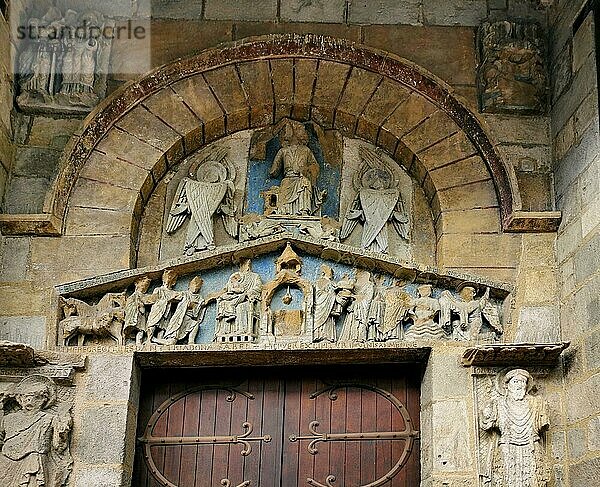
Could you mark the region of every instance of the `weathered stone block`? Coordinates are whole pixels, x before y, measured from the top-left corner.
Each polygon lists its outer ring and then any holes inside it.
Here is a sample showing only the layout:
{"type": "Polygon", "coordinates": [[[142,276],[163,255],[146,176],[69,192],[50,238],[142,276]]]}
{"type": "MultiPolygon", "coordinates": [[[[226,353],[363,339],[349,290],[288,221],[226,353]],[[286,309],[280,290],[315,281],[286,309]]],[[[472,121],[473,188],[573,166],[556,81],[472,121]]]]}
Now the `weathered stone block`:
{"type": "Polygon", "coordinates": [[[600,368],[600,331],[596,330],[584,338],[585,348],[585,361],[587,370],[594,371],[600,368]]]}
{"type": "Polygon", "coordinates": [[[477,58],[474,39],[475,34],[473,28],[468,27],[424,26],[388,25],[367,25],[363,27],[364,37],[364,43],[382,50],[389,51],[414,62],[438,76],[447,82],[454,85],[475,85],[477,58]]]}
{"type": "Polygon", "coordinates": [[[586,60],[594,50],[594,16],[593,12],[590,12],[587,17],[574,34],[572,43],[573,47],[573,72],[577,72],[582,67],[586,60]]]}
{"type": "Polygon", "coordinates": [[[460,130],[454,121],[443,111],[436,111],[425,120],[417,126],[411,129],[410,133],[404,136],[402,140],[413,152],[418,153],[440,141],[447,138],[456,133],[460,130]]]}
{"type": "Polygon", "coordinates": [[[597,416],[589,421],[587,431],[587,437],[588,441],[587,446],[589,451],[596,451],[600,450],[600,416],[597,416]]]}
{"type": "MultiPolygon", "coordinates": [[[[195,17],[190,16],[186,19],[178,18],[174,20],[165,19],[153,20],[151,24],[152,46],[151,61],[154,68],[181,58],[184,58],[220,44],[232,40],[233,23],[229,21],[219,21],[189,20],[201,18],[199,15],[195,17]]],[[[180,1],[178,2],[168,2],[175,10],[181,5],[180,10],[186,10],[188,2],[180,1]]],[[[118,54],[125,55],[126,53],[118,54]]]]}
{"type": "Polygon", "coordinates": [[[31,281],[18,281],[20,282],[0,283],[0,308],[4,316],[24,316],[28,317],[45,315],[46,309],[50,302],[50,294],[48,288],[42,289],[31,281]]]}
{"type": "Polygon", "coordinates": [[[441,205],[442,211],[466,209],[484,208],[497,206],[498,202],[493,184],[490,179],[489,181],[477,182],[456,188],[450,188],[437,193],[441,205]]]}
{"type": "MultiPolygon", "coordinates": [[[[300,59],[295,61],[293,78],[294,82],[293,91],[293,116],[302,120],[309,118],[313,96],[314,87],[316,83],[317,75],[317,62],[314,60],[308,60],[300,59]]],[[[286,91],[283,96],[288,92],[286,91]]]]}
{"type": "Polygon", "coordinates": [[[51,179],[55,174],[57,170],[58,162],[60,156],[60,152],[56,150],[33,147],[17,148],[14,170],[14,174],[17,176],[51,179]]]}
{"type": "Polygon", "coordinates": [[[273,121],[273,109],[274,101],[273,88],[268,61],[261,61],[250,63],[242,63],[238,65],[238,71],[242,80],[242,84],[248,98],[248,102],[251,112],[251,125],[254,127],[261,127],[267,125],[273,121]]]}
{"type": "Polygon", "coordinates": [[[294,101],[294,63],[290,60],[272,60],[270,62],[272,79],[275,97],[275,120],[277,121],[285,117],[290,117],[292,110],[292,104],[294,101]]]}
{"type": "Polygon", "coordinates": [[[519,235],[503,234],[498,235],[488,234],[463,235],[458,234],[444,235],[440,238],[438,246],[440,263],[447,267],[516,267],[519,261],[521,240],[519,235]]]}
{"type": "Polygon", "coordinates": [[[233,40],[243,39],[247,37],[272,34],[279,34],[292,33],[301,35],[308,34],[323,35],[360,42],[361,36],[361,27],[356,25],[351,25],[335,23],[293,22],[241,22],[236,24],[235,32],[233,34],[233,40]]]}
{"type": "Polygon", "coordinates": [[[202,14],[203,4],[203,0],[174,1],[166,0],[152,0],[151,5],[151,14],[153,18],[182,19],[193,19],[200,18],[202,14]]]}
{"type": "Polygon", "coordinates": [[[439,221],[440,223],[439,227],[442,233],[446,234],[459,233],[465,234],[474,233],[500,233],[500,217],[498,208],[486,208],[482,209],[463,210],[443,212],[439,221]]]}
{"type": "MultiPolygon", "coordinates": [[[[433,121],[424,128],[424,132],[431,130],[435,131],[439,127],[435,124],[444,118],[437,114],[436,108],[423,97],[415,93],[410,94],[407,98],[407,90],[402,87],[395,87],[395,92],[389,102],[397,105],[395,109],[383,124],[383,128],[388,132],[397,138],[401,138],[406,135],[405,145],[414,152],[424,148],[423,142],[425,134],[417,130],[414,134],[410,132],[422,122],[434,114],[433,121]]],[[[369,109],[373,108],[373,98],[368,106],[369,109]]],[[[444,122],[440,122],[444,130],[444,122]]],[[[436,140],[444,138],[443,136],[436,140]]]]}
{"type": "Polygon", "coordinates": [[[72,206],[69,210],[65,232],[65,235],[112,235],[110,234],[124,235],[130,232],[133,218],[131,213],[124,211],[118,211],[110,209],[87,208],[72,206]]]}
{"type": "Polygon", "coordinates": [[[515,343],[555,343],[559,342],[561,337],[559,321],[559,311],[557,307],[549,306],[539,306],[529,307],[522,307],[519,313],[519,317],[515,339],[515,343]]]}
{"type": "Polygon", "coordinates": [[[517,118],[507,115],[489,114],[485,114],[484,117],[497,141],[504,144],[520,144],[529,146],[534,144],[543,145],[550,145],[550,132],[549,121],[547,117],[521,116],[517,118]]]}
{"type": "Polygon", "coordinates": [[[124,476],[122,470],[117,468],[112,468],[108,466],[104,467],[94,467],[86,465],[79,469],[75,477],[74,483],[75,487],[103,487],[125,485],[121,483],[124,476]]]}
{"type": "Polygon", "coordinates": [[[91,208],[121,211],[133,213],[132,212],[138,197],[138,192],[128,189],[118,187],[113,185],[80,178],[76,184],[70,199],[70,206],[77,206],[91,208]]]}
{"type": "Polygon", "coordinates": [[[353,133],[355,128],[358,115],[362,112],[382,78],[375,74],[365,70],[357,68],[353,69],[341,98],[336,115],[335,125],[346,133],[353,133]]]}
{"type": "Polygon", "coordinates": [[[205,18],[215,20],[243,20],[247,21],[258,20],[276,20],[277,16],[277,0],[206,0],[205,13],[205,18]]]}
{"type": "Polygon", "coordinates": [[[6,213],[15,214],[41,213],[46,195],[51,186],[50,180],[43,178],[21,177],[13,177],[5,193],[5,200],[4,207],[6,213]]]}
{"type": "Polygon", "coordinates": [[[443,140],[419,153],[419,158],[427,168],[432,169],[458,160],[465,159],[476,154],[476,149],[462,130],[456,134],[443,140]]]}
{"type": "Polygon", "coordinates": [[[578,283],[585,280],[599,269],[600,269],[600,232],[589,241],[579,248],[575,254],[574,261],[575,276],[578,283]]]}
{"type": "Polygon", "coordinates": [[[0,319],[0,340],[11,341],[11,342],[27,344],[36,349],[42,349],[46,347],[46,318],[42,316],[33,316],[29,317],[23,316],[13,317],[9,316],[5,316],[0,319]]]}
{"type": "Polygon", "coordinates": [[[572,58],[571,43],[568,42],[551,65],[550,68],[552,72],[552,97],[553,101],[557,100],[563,93],[571,81],[572,75],[572,58]]]}
{"type": "Polygon", "coordinates": [[[91,401],[100,401],[125,402],[129,400],[131,391],[133,367],[133,360],[132,356],[117,356],[103,355],[101,356],[90,356],[88,360],[88,367],[86,371],[86,398],[91,401]]]}
{"type": "Polygon", "coordinates": [[[47,147],[62,150],[70,138],[82,125],[82,121],[74,118],[55,119],[39,116],[34,117],[27,144],[38,147],[47,147]]]}
{"type": "Polygon", "coordinates": [[[442,2],[435,0],[424,0],[423,5],[423,16],[426,24],[433,25],[447,25],[478,26],[487,16],[487,4],[485,0],[450,0],[442,2]]]}
{"type": "Polygon", "coordinates": [[[463,400],[448,400],[433,403],[433,416],[432,420],[434,441],[433,450],[433,471],[454,472],[470,470],[474,464],[471,434],[467,425],[470,424],[467,403],[463,400]]]}
{"type": "Polygon", "coordinates": [[[128,413],[128,403],[110,405],[90,405],[81,412],[81,427],[76,449],[80,459],[83,463],[91,465],[114,464],[123,464],[126,456],[125,447],[126,426],[128,413]]]}
{"type": "Polygon", "coordinates": [[[0,280],[9,282],[14,281],[24,280],[26,276],[28,260],[30,248],[30,238],[3,238],[2,241],[0,257],[0,280]]]}
{"type": "Polygon", "coordinates": [[[361,0],[351,0],[348,5],[348,20],[350,23],[369,24],[407,24],[416,25],[421,23],[420,12],[420,2],[417,0],[377,0],[373,1],[361,0]]]}
{"type": "Polygon", "coordinates": [[[326,128],[330,128],[333,124],[334,112],[347,79],[350,67],[336,63],[326,62],[321,62],[318,69],[317,78],[314,90],[312,116],[315,120],[326,128]]]}
{"type": "Polygon", "coordinates": [[[234,66],[228,66],[214,71],[206,72],[205,78],[211,89],[226,112],[226,131],[230,133],[248,128],[249,120],[249,107],[246,99],[246,95],[242,86],[240,78],[234,66]]]}
{"type": "Polygon", "coordinates": [[[205,141],[211,141],[223,135],[225,131],[224,120],[224,113],[207,84],[202,74],[193,77],[185,79],[171,86],[173,90],[186,100],[186,103],[195,114],[204,124],[205,141]]]}
{"type": "Polygon", "coordinates": [[[600,194],[591,202],[584,208],[581,216],[582,230],[582,238],[587,238],[590,234],[594,232],[600,223],[600,194]]]}
{"type": "Polygon", "coordinates": [[[578,218],[571,223],[561,228],[557,238],[557,259],[560,264],[562,262],[567,258],[573,255],[582,239],[581,226],[581,220],[578,218]]]}
{"type": "Polygon", "coordinates": [[[429,173],[438,191],[453,187],[462,186],[469,183],[488,180],[490,176],[488,169],[480,156],[475,156],[433,170],[429,173]]]}
{"type": "Polygon", "coordinates": [[[142,106],[138,106],[131,111],[117,122],[116,126],[140,140],[157,149],[165,153],[169,161],[177,161],[182,156],[183,152],[182,140],[180,135],[149,111],[142,106]]]}
{"type": "MultiPolygon", "coordinates": [[[[581,383],[567,385],[566,390],[566,397],[577,398],[577,400],[571,401],[567,410],[567,415],[570,422],[576,422],[596,414],[600,409],[600,395],[596,393],[600,387],[600,373],[592,376],[588,379],[581,383]]],[[[591,485],[593,484],[576,484],[578,485],[591,485]]]]}
{"type": "Polygon", "coordinates": [[[570,485],[577,487],[585,487],[594,485],[598,479],[598,473],[600,470],[600,458],[592,458],[569,466],[569,473],[570,485]]]}
{"type": "Polygon", "coordinates": [[[346,9],[346,0],[331,0],[324,2],[308,2],[301,0],[282,0],[280,10],[280,16],[282,21],[289,21],[312,22],[318,23],[321,22],[333,22],[342,23],[345,21],[346,9]]]}

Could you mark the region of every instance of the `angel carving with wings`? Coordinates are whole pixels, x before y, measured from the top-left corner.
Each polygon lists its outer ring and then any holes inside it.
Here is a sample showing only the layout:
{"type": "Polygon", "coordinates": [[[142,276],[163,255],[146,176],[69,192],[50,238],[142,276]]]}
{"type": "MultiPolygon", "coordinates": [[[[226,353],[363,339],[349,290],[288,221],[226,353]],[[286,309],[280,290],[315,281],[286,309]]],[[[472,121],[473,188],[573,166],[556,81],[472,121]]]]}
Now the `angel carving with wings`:
{"type": "Polygon", "coordinates": [[[357,193],[355,199],[347,209],[340,233],[340,240],[348,238],[354,230],[359,222],[363,225],[361,248],[369,250],[388,254],[389,246],[388,223],[391,223],[398,235],[405,240],[409,240],[409,219],[406,213],[399,187],[399,182],[393,170],[374,152],[365,148],[360,148],[360,154],[362,165],[353,178],[354,187],[357,193]]]}
{"type": "Polygon", "coordinates": [[[215,248],[214,233],[214,216],[220,213],[226,232],[233,237],[238,237],[238,223],[235,217],[236,210],[234,201],[235,185],[235,170],[227,158],[227,150],[222,148],[212,152],[196,166],[195,180],[193,169],[190,170],[190,178],[184,178],[179,185],[169,215],[166,230],[168,234],[173,234],[181,227],[189,215],[190,218],[184,249],[184,255],[192,255],[198,251],[215,248]]]}

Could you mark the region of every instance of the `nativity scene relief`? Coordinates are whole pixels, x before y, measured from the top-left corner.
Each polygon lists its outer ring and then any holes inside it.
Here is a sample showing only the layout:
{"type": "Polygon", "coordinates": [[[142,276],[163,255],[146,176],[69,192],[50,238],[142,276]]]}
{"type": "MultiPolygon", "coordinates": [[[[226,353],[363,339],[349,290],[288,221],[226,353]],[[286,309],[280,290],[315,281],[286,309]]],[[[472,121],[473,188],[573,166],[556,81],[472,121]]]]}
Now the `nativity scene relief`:
{"type": "Polygon", "coordinates": [[[103,343],[146,345],[193,345],[199,343],[250,343],[267,344],[296,342],[307,343],[370,343],[449,340],[483,343],[493,343],[503,340],[503,328],[500,310],[507,291],[496,289],[475,282],[461,281],[455,289],[441,288],[420,278],[397,278],[385,272],[325,260],[310,253],[299,254],[289,241],[278,255],[272,252],[238,260],[237,268],[208,268],[200,272],[179,275],[174,269],[164,270],[159,280],[148,275],[139,276],[124,290],[106,293],[95,304],[69,295],[60,298],[58,332],[60,345],[103,343]]]}

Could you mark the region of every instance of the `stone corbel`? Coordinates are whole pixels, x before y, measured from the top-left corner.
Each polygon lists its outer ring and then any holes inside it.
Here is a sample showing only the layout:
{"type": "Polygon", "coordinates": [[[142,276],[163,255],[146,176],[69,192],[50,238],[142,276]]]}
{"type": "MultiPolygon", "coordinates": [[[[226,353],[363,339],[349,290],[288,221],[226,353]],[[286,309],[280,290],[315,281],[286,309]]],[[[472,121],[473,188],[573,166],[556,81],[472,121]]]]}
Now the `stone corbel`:
{"type": "Polygon", "coordinates": [[[552,366],[557,364],[562,353],[570,344],[568,341],[563,343],[547,344],[494,344],[471,347],[466,349],[461,360],[462,365],[466,367],[478,366],[483,367],[508,366],[530,366],[534,365],[539,366],[552,366]]]}

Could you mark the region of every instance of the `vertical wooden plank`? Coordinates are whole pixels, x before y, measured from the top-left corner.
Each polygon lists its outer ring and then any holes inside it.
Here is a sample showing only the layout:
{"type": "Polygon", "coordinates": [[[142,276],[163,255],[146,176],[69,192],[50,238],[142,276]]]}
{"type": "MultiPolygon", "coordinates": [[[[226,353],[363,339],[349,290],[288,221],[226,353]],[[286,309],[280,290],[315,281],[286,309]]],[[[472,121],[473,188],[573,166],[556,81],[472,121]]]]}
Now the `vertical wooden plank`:
{"type": "MultiPolygon", "coordinates": [[[[156,411],[164,401],[170,397],[169,384],[162,382],[157,388],[154,398],[153,411],[156,411]]],[[[150,453],[158,470],[163,472],[165,461],[165,447],[151,447],[150,453]]],[[[166,436],[168,425],[168,410],[161,415],[152,432],[153,436],[166,436]]],[[[150,484],[151,487],[158,487],[160,484],[152,477],[150,484]]]]}
{"type": "MultiPolygon", "coordinates": [[[[401,374],[397,374],[392,380],[392,394],[406,407],[407,400],[406,389],[406,382],[405,377],[401,374]]],[[[407,476],[406,466],[398,474],[392,481],[391,486],[394,487],[409,487],[407,476]]],[[[395,464],[401,456],[405,446],[405,441],[394,441],[392,445],[392,463],[395,464]]],[[[402,431],[406,427],[403,419],[401,415],[394,410],[392,417],[392,427],[393,431],[402,431]]]]}
{"type": "MultiPolygon", "coordinates": [[[[254,400],[247,401],[247,406],[246,419],[253,425],[254,429],[253,436],[261,436],[274,433],[265,432],[263,421],[264,380],[261,378],[253,378],[248,381],[248,392],[254,395],[254,400]]],[[[261,485],[260,476],[260,464],[262,456],[270,454],[266,451],[264,442],[254,442],[252,445],[252,452],[249,456],[245,458],[243,473],[244,480],[250,481],[252,486],[257,486],[261,485]]],[[[269,410],[268,414],[273,414],[274,411],[269,410]]]]}
{"type": "MultiPolygon", "coordinates": [[[[309,428],[310,423],[316,420],[315,400],[310,397],[312,393],[316,391],[316,383],[315,379],[309,376],[302,380],[300,403],[300,431],[302,435],[311,435],[309,428]]],[[[304,440],[300,444],[298,466],[298,485],[306,485],[307,478],[314,478],[314,471],[315,455],[310,454],[307,447],[311,441],[304,440]]],[[[316,448],[321,449],[324,444],[318,444],[316,448]]],[[[317,431],[323,431],[320,425],[317,431]]]]}
{"type": "MultiPolygon", "coordinates": [[[[331,433],[341,434],[347,432],[346,420],[347,398],[347,393],[346,388],[342,388],[336,391],[337,395],[337,399],[331,402],[331,425],[330,427],[331,433]]],[[[346,442],[333,442],[330,448],[330,456],[329,473],[335,476],[337,485],[345,485],[346,449],[346,442]]],[[[324,478],[318,480],[323,483],[324,478]]]]}
{"type": "MultiPolygon", "coordinates": [[[[300,416],[302,384],[300,380],[288,379],[285,382],[284,407],[282,450],[281,485],[288,487],[298,487],[298,472],[300,448],[302,448],[301,441],[293,442],[289,441],[289,436],[303,434],[301,431],[300,416]]],[[[306,481],[304,480],[301,485],[304,485],[306,481]]]]}
{"type": "MultiPolygon", "coordinates": [[[[420,390],[421,374],[419,369],[419,373],[407,373],[407,407],[411,418],[413,422],[413,428],[418,431],[421,431],[420,418],[420,390]]],[[[406,468],[408,481],[409,485],[420,485],[420,441],[418,438],[415,442],[406,468]]]]}
{"type": "MultiPolygon", "coordinates": [[[[353,387],[347,387],[346,418],[346,427],[348,432],[361,432],[361,393],[360,389],[353,387]]],[[[345,470],[345,478],[344,485],[360,485],[360,462],[361,446],[359,442],[347,442],[345,458],[346,465],[345,470]]]]}
{"type": "MultiPolygon", "coordinates": [[[[188,395],[185,399],[185,413],[183,423],[183,436],[193,437],[198,435],[200,410],[201,404],[201,392],[199,391],[188,395]]],[[[199,447],[194,445],[182,446],[182,451],[179,478],[180,486],[195,486],[197,456],[199,447]]]]}
{"type": "Polygon", "coordinates": [[[264,396],[262,416],[263,434],[268,434],[272,436],[272,442],[263,444],[260,465],[260,476],[258,485],[268,487],[278,487],[285,484],[281,483],[283,465],[289,460],[288,456],[283,456],[283,450],[289,442],[288,435],[284,427],[285,395],[285,383],[282,378],[277,377],[264,379],[264,396]]]}
{"type": "MultiPolygon", "coordinates": [[[[163,475],[175,485],[179,485],[179,475],[181,460],[182,446],[168,446],[164,448],[165,453],[163,471],[163,475]]],[[[168,407],[168,421],[166,433],[166,437],[180,437],[183,433],[183,427],[185,399],[181,398],[168,407]]]]}
{"type": "MultiPolygon", "coordinates": [[[[241,453],[244,448],[243,444],[233,444],[229,446],[228,457],[228,477],[233,485],[239,485],[245,480],[244,475],[244,462],[246,457],[242,456],[241,453]]],[[[231,404],[231,435],[241,436],[246,431],[243,426],[247,419],[248,403],[253,401],[241,394],[237,394],[235,399],[231,404]]],[[[242,391],[247,391],[249,383],[245,382],[236,388],[242,391]]],[[[256,447],[260,445],[252,441],[251,446],[253,453],[250,454],[256,454],[256,447]]],[[[256,430],[252,435],[255,436],[256,430]]]]}
{"type": "MultiPolygon", "coordinates": [[[[215,432],[215,417],[216,411],[217,391],[211,390],[206,390],[201,392],[201,403],[200,408],[198,436],[214,436],[215,432]]],[[[197,451],[195,487],[204,487],[212,485],[212,470],[214,450],[214,446],[206,445],[200,445],[197,451]]]]}
{"type": "MultiPolygon", "coordinates": [[[[330,469],[331,449],[332,445],[331,441],[317,444],[318,452],[314,458],[314,469],[313,478],[321,483],[331,474],[330,469]]],[[[332,421],[331,417],[332,411],[332,401],[326,393],[315,399],[315,418],[320,424],[317,430],[324,433],[332,433],[332,421]]],[[[316,389],[322,389],[326,387],[321,381],[317,381],[316,385],[316,389]]]]}
{"type": "MultiPolygon", "coordinates": [[[[381,441],[377,443],[376,452],[376,472],[377,478],[380,478],[388,472],[389,472],[392,466],[392,441],[381,441]]],[[[380,395],[377,395],[376,402],[377,417],[376,422],[377,431],[387,432],[392,430],[392,412],[393,406],[388,400],[380,395]]],[[[392,389],[391,381],[386,376],[380,375],[377,382],[377,386],[381,389],[390,392],[392,389]]]]}
{"type": "MultiPolygon", "coordinates": [[[[229,396],[229,392],[222,390],[218,390],[217,395],[215,415],[215,436],[228,436],[232,434],[231,413],[232,415],[232,402],[227,401],[227,397],[229,396]]],[[[227,479],[229,474],[228,467],[230,445],[215,445],[212,466],[212,481],[210,485],[218,486],[222,479],[227,479]]],[[[239,431],[236,425],[236,434],[239,431]]]]}
{"type": "MultiPolygon", "coordinates": [[[[368,389],[361,390],[361,431],[366,433],[369,432],[377,432],[377,398],[378,394],[368,389]]],[[[375,441],[366,441],[361,443],[361,485],[370,483],[376,480],[376,452],[379,442],[375,441]]]]}

